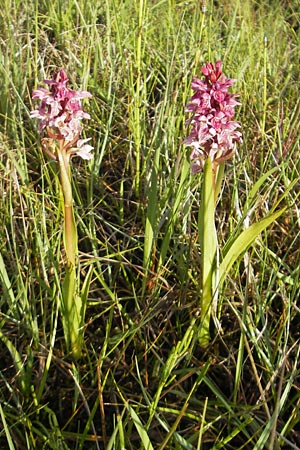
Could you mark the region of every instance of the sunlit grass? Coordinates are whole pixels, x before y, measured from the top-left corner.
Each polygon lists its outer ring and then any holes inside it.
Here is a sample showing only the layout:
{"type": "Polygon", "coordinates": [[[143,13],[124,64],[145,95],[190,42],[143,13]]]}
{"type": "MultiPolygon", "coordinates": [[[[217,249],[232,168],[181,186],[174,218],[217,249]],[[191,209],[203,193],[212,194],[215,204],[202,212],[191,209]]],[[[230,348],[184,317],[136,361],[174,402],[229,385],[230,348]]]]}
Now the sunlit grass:
{"type": "Polygon", "coordinates": [[[299,100],[300,12],[298,2],[228,1],[114,1],[38,2],[6,0],[1,10],[0,55],[0,334],[1,346],[0,379],[0,447],[12,449],[192,449],[258,449],[300,448],[299,419],[299,192],[299,100]],[[226,76],[238,79],[234,90],[242,95],[237,119],[242,123],[244,141],[233,160],[226,164],[225,181],[217,211],[218,238],[221,245],[228,241],[234,228],[245,229],[276,209],[286,206],[286,212],[256,240],[242,259],[232,267],[222,286],[212,328],[213,342],[204,353],[188,328],[199,315],[198,288],[200,269],[197,224],[200,197],[198,177],[190,177],[187,149],[182,144],[187,132],[185,106],[191,94],[190,80],[204,62],[222,59],[226,76]],[[94,159],[88,163],[73,159],[74,193],[82,282],[94,266],[86,316],[84,356],[74,364],[65,351],[60,312],[62,213],[58,205],[57,166],[42,154],[37,126],[29,117],[32,91],[57,68],[66,68],[75,89],[87,89],[93,94],[86,134],[93,139],[94,159]]]}

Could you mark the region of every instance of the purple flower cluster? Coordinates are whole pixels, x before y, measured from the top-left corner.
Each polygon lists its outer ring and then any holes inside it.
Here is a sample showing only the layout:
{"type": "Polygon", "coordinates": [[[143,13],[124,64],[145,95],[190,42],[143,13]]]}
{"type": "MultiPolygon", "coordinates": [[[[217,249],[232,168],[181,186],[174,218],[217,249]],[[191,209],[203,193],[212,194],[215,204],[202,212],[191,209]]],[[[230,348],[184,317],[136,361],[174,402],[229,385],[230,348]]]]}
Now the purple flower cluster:
{"type": "Polygon", "coordinates": [[[79,139],[80,135],[82,131],[81,120],[90,118],[89,114],[82,110],[81,99],[93,97],[88,91],[74,91],[68,88],[67,85],[69,80],[64,69],[54,73],[52,80],[44,80],[44,83],[50,86],[50,90],[41,87],[33,92],[32,99],[41,99],[41,104],[37,110],[33,110],[30,114],[31,118],[36,118],[40,119],[39,128],[41,132],[45,127],[49,138],[63,141],[63,147],[70,155],[75,154],[88,160],[94,156],[89,152],[94,148],[86,143],[91,139],[79,139]]]}
{"type": "Polygon", "coordinates": [[[242,135],[237,129],[241,125],[233,120],[235,106],[240,104],[236,99],[237,95],[228,93],[228,88],[234,84],[235,80],[227,78],[222,72],[222,61],[217,61],[215,65],[208,63],[201,69],[204,79],[193,77],[192,84],[192,88],[195,93],[190,99],[186,110],[194,115],[186,122],[192,125],[190,134],[185,140],[185,144],[192,148],[190,158],[192,162],[191,166],[191,170],[193,174],[201,172],[204,166],[205,160],[210,156],[215,166],[232,156],[237,142],[242,142],[242,135]]]}

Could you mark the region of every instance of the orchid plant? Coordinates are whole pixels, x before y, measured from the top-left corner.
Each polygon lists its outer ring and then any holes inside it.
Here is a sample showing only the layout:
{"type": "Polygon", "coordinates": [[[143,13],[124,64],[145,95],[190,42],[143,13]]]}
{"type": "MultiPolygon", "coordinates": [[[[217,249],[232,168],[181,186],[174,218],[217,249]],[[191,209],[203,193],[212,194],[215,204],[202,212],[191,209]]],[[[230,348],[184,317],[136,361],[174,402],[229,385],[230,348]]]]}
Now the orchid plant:
{"type": "Polygon", "coordinates": [[[74,91],[68,88],[68,77],[64,69],[54,72],[52,80],[43,80],[50,89],[40,88],[33,91],[32,98],[41,100],[39,108],[30,112],[30,117],[40,119],[39,131],[46,135],[41,141],[45,153],[52,159],[58,162],[64,206],[64,244],[66,256],[65,271],[65,276],[62,286],[62,311],[64,331],[67,348],[75,359],[80,357],[82,350],[87,291],[88,281],[91,274],[87,277],[79,295],[78,243],[76,223],[74,217],[70,161],[73,156],[79,156],[83,159],[90,160],[93,156],[91,152],[93,148],[89,143],[90,139],[80,139],[82,129],[81,120],[90,118],[89,114],[82,109],[81,99],[93,97],[88,91],[74,91]]]}
{"type": "Polygon", "coordinates": [[[217,303],[219,291],[226,275],[233,264],[248,248],[262,231],[274,221],[283,212],[285,208],[270,214],[259,222],[252,225],[239,234],[234,229],[233,236],[238,236],[225,244],[223,251],[219,251],[215,221],[215,211],[223,179],[225,161],[233,156],[237,144],[242,143],[242,135],[239,130],[240,124],[233,120],[235,107],[241,104],[237,101],[238,95],[229,93],[229,88],[234,84],[236,80],[228,78],[222,73],[222,62],[218,61],[214,64],[208,63],[202,68],[203,80],[193,76],[191,87],[194,92],[187,106],[187,112],[192,115],[186,122],[191,127],[189,136],[185,140],[185,145],[190,147],[191,171],[193,175],[203,172],[203,179],[201,201],[198,217],[198,238],[201,251],[200,316],[199,343],[202,348],[207,347],[210,341],[210,325],[212,306],[217,303]]]}

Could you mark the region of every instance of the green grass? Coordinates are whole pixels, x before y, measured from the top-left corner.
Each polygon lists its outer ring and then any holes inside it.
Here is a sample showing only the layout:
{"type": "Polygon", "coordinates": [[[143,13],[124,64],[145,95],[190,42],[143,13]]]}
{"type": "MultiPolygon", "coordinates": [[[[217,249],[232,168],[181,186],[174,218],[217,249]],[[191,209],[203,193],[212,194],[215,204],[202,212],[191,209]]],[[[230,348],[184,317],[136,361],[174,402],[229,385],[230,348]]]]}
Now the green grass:
{"type": "Polygon", "coordinates": [[[299,340],[300,238],[299,187],[299,153],[300,8],[297,1],[190,1],[161,0],[32,1],[4,0],[0,13],[0,311],[0,448],[19,449],[191,450],[222,449],[300,449],[299,340]],[[232,267],[223,284],[214,318],[213,341],[204,353],[188,328],[198,319],[200,266],[197,230],[201,178],[189,175],[188,150],[182,143],[187,134],[185,106],[191,94],[191,75],[200,75],[201,64],[222,58],[226,75],[238,80],[233,89],[241,94],[242,105],[238,112],[244,139],[233,160],[226,164],[222,197],[217,210],[217,228],[221,248],[237,227],[241,231],[265,216],[274,208],[286,207],[285,213],[263,232],[241,260],[232,267]],[[87,106],[92,117],[85,129],[95,148],[92,162],[73,161],[75,211],[78,228],[82,282],[94,265],[87,307],[84,356],[75,363],[66,355],[60,311],[62,215],[56,165],[43,155],[36,121],[30,120],[31,92],[56,68],[65,68],[70,76],[72,88],[88,89],[94,96],[87,106]]]}

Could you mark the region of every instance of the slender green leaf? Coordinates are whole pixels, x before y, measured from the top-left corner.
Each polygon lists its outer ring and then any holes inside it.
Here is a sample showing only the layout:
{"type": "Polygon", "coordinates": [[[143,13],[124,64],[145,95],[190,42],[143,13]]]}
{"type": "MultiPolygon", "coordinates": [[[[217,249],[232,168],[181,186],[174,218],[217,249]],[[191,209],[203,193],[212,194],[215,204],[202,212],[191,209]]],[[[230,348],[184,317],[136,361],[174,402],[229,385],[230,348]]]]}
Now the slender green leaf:
{"type": "MultiPolygon", "coordinates": [[[[146,275],[147,273],[152,261],[153,243],[154,245],[157,216],[157,185],[159,165],[160,153],[160,149],[156,149],[152,168],[150,189],[148,202],[147,209],[145,229],[144,251],[143,262],[143,266],[146,275]]],[[[147,275],[144,279],[144,290],[148,279],[147,275]]]]}
{"type": "Polygon", "coordinates": [[[241,233],[231,245],[227,252],[224,256],[219,268],[219,274],[220,286],[232,266],[243,253],[246,252],[249,247],[255,240],[262,231],[264,230],[280,216],[286,209],[286,207],[268,216],[257,223],[253,224],[248,228],[241,233]]]}
{"type": "Polygon", "coordinates": [[[81,313],[82,311],[82,302],[81,298],[77,293],[77,284],[76,269],[71,265],[66,268],[66,273],[62,288],[62,293],[63,297],[62,308],[64,329],[67,348],[75,359],[79,358],[81,356],[83,336],[82,321],[81,313]]]}
{"type": "Polygon", "coordinates": [[[15,369],[17,373],[19,386],[20,386],[20,389],[25,396],[28,392],[29,388],[29,382],[26,370],[20,354],[17,350],[13,343],[8,339],[6,335],[4,335],[1,330],[0,333],[0,339],[6,346],[11,355],[15,369]]]}
{"type": "Polygon", "coordinates": [[[94,265],[90,265],[89,269],[86,275],[82,286],[81,293],[81,310],[80,314],[81,318],[81,326],[83,327],[84,325],[86,308],[88,293],[89,295],[91,281],[94,267],[92,266],[94,265]]]}
{"type": "Polygon", "coordinates": [[[143,444],[143,448],[146,450],[154,450],[147,432],[139,417],[135,411],[127,401],[125,404],[127,408],[135,426],[143,444]]]}
{"type": "Polygon", "coordinates": [[[3,426],[3,428],[5,432],[7,440],[9,446],[9,450],[15,450],[15,448],[13,442],[12,437],[10,433],[9,428],[7,424],[4,412],[0,402],[0,413],[3,426]]]}
{"type": "Polygon", "coordinates": [[[0,277],[1,283],[3,287],[3,295],[8,298],[7,299],[10,306],[12,307],[16,302],[11,283],[5,266],[3,258],[1,252],[0,254],[0,277]]]}
{"type": "Polygon", "coordinates": [[[260,188],[271,175],[277,171],[280,170],[280,166],[275,166],[261,176],[255,183],[252,187],[247,197],[244,208],[244,214],[246,214],[248,210],[251,206],[252,202],[260,188]]]}

